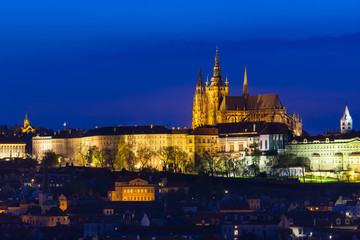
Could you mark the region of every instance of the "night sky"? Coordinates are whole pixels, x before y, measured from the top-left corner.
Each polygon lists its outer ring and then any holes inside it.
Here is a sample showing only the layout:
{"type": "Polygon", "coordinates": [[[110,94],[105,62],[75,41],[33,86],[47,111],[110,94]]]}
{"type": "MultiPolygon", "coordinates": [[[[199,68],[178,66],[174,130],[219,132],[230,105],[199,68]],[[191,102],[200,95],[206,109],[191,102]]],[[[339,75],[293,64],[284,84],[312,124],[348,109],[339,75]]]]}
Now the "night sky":
{"type": "Polygon", "coordinates": [[[223,77],[229,73],[230,95],[241,95],[242,85],[245,64],[247,69],[250,94],[272,93],[277,92],[290,113],[294,111],[299,113],[303,120],[305,130],[314,134],[321,133],[329,128],[337,130],[346,102],[353,118],[354,128],[360,130],[360,1],[266,1],[245,0],[241,1],[101,1],[79,0],[27,1],[1,0],[0,5],[0,56],[1,106],[0,123],[10,126],[22,123],[26,111],[32,125],[60,130],[64,121],[72,128],[91,128],[98,126],[157,124],[178,127],[191,127],[192,103],[200,63],[202,68],[204,82],[207,74],[212,75],[216,45],[218,48],[223,77]]]}

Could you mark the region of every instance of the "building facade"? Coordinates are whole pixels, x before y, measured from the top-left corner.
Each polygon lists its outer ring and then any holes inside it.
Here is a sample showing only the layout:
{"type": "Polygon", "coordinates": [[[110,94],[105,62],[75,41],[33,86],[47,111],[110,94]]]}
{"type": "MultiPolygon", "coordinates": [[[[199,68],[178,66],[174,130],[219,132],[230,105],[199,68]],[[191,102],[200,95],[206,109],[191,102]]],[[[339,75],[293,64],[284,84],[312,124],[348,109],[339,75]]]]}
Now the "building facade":
{"type": "Polygon", "coordinates": [[[26,148],[26,143],[15,137],[8,137],[0,135],[0,159],[5,158],[22,158],[26,157],[25,146],[26,148]]]}
{"type": "Polygon", "coordinates": [[[286,151],[287,153],[302,157],[306,157],[310,159],[310,165],[311,169],[320,171],[331,170],[339,170],[337,171],[352,169],[358,172],[360,171],[360,135],[355,133],[356,134],[347,134],[323,135],[304,137],[298,137],[286,144],[286,151]]]}
{"type": "Polygon", "coordinates": [[[148,181],[139,178],[129,179],[123,179],[127,177],[120,177],[115,183],[115,191],[108,191],[108,198],[112,201],[155,201],[157,196],[156,191],[157,189],[154,184],[149,184],[148,181]]]}
{"type": "Polygon", "coordinates": [[[284,123],[297,135],[302,135],[302,122],[298,115],[293,114],[292,116],[287,114],[286,107],[282,105],[280,100],[277,94],[249,95],[249,90],[248,86],[246,68],[245,71],[242,96],[229,96],[229,85],[228,78],[224,83],[221,73],[221,69],[219,63],[218,50],[216,50],[214,73],[211,79],[211,83],[207,80],[205,86],[202,81],[201,69],[200,69],[193,102],[193,109],[192,128],[208,125],[215,125],[219,123],[245,122],[250,121],[259,121],[284,123]]]}
{"type": "Polygon", "coordinates": [[[286,143],[286,152],[297,156],[310,158],[310,167],[314,170],[324,171],[333,170],[339,171],[353,169],[358,173],[360,170],[360,133],[353,131],[352,125],[353,123],[347,106],[346,106],[342,117],[340,121],[340,131],[330,132],[321,135],[302,137],[296,137],[290,142],[286,143]]]}
{"type": "MultiPolygon", "coordinates": [[[[213,127],[205,127],[194,129],[168,129],[164,126],[152,126],[134,126],[124,127],[126,126],[98,128],[86,130],[69,130],[59,131],[50,136],[39,136],[33,137],[32,142],[33,149],[32,150],[33,156],[38,159],[42,159],[46,151],[52,150],[57,154],[70,161],[78,158],[80,154],[92,146],[97,146],[99,150],[110,149],[117,149],[120,139],[123,138],[127,141],[132,143],[135,155],[142,149],[146,148],[156,153],[165,148],[171,146],[176,146],[185,152],[190,161],[195,161],[195,154],[207,151],[218,151],[218,130],[213,127]]],[[[150,163],[151,167],[162,170],[162,161],[157,153],[152,158],[150,163]]]]}

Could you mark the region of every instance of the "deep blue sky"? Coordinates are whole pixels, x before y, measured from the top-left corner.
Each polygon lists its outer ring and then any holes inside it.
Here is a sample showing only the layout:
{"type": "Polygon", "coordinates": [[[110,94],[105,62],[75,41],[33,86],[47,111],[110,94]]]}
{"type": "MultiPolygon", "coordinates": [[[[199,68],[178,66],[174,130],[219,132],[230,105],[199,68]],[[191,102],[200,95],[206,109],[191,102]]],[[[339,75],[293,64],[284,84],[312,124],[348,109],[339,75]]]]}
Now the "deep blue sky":
{"type": "Polygon", "coordinates": [[[27,1],[1,0],[0,5],[0,79],[1,83],[0,106],[0,124],[20,125],[27,111],[32,125],[60,129],[65,120],[69,127],[90,128],[97,126],[145,124],[165,124],[169,126],[191,127],[192,100],[197,79],[198,67],[201,63],[205,81],[206,74],[212,74],[216,46],[218,46],[223,75],[229,73],[230,95],[241,95],[244,65],[247,65],[250,94],[277,92],[289,111],[298,111],[303,119],[305,129],[314,134],[330,128],[337,129],[346,101],[354,121],[354,127],[360,130],[360,1],[269,1],[265,0],[219,1],[102,1],[79,0],[27,1]]]}

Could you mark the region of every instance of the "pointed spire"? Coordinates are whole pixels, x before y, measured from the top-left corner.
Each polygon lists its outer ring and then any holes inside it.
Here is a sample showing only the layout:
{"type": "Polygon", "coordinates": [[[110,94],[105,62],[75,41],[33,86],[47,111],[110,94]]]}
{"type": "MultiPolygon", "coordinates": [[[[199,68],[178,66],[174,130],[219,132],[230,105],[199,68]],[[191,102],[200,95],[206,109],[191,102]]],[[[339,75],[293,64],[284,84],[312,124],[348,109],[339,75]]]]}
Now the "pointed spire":
{"type": "Polygon", "coordinates": [[[247,76],[246,65],[245,68],[244,78],[243,89],[243,95],[244,97],[248,97],[249,95],[248,84],[247,80],[247,76]]]}
{"type": "Polygon", "coordinates": [[[344,120],[351,119],[351,118],[347,104],[346,103],[345,109],[343,115],[341,119],[344,120]]]}
{"type": "Polygon", "coordinates": [[[223,80],[221,75],[221,71],[219,63],[218,51],[218,47],[216,47],[216,53],[215,60],[214,73],[212,78],[211,79],[211,85],[222,86],[223,86],[223,80]]]}
{"type": "Polygon", "coordinates": [[[229,83],[228,80],[228,74],[226,74],[226,79],[225,84],[227,87],[229,83]]]}
{"type": "Polygon", "coordinates": [[[202,80],[201,67],[199,64],[199,68],[198,81],[196,86],[204,87],[202,86],[204,86],[202,80]]]}
{"type": "Polygon", "coordinates": [[[353,129],[353,124],[352,117],[350,115],[349,110],[347,104],[346,104],[344,112],[342,117],[340,121],[340,131],[343,135],[344,134],[351,132],[353,129]]]}
{"type": "Polygon", "coordinates": [[[209,84],[209,74],[207,74],[206,86],[210,85],[209,84]]]}
{"type": "Polygon", "coordinates": [[[218,50],[218,46],[216,46],[216,50],[215,63],[215,67],[219,67],[219,63],[218,50]]]}

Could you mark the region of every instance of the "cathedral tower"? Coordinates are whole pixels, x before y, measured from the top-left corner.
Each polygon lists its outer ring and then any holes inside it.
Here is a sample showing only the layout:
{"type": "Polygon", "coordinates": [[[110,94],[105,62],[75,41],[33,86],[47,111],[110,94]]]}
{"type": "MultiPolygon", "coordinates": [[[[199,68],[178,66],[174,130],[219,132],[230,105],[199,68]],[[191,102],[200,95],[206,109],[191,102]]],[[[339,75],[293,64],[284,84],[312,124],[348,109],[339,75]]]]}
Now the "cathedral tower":
{"type": "Polygon", "coordinates": [[[196,127],[205,125],[206,119],[206,102],[205,89],[202,80],[201,67],[199,67],[199,71],[198,80],[196,87],[193,103],[193,113],[192,128],[196,128],[196,127]]]}
{"type": "Polygon", "coordinates": [[[345,134],[351,132],[353,129],[353,124],[352,117],[350,115],[347,104],[345,107],[345,109],[343,115],[340,121],[341,126],[340,127],[341,134],[345,134]]]}
{"type": "Polygon", "coordinates": [[[219,122],[222,122],[222,116],[219,111],[220,104],[224,98],[228,95],[228,81],[226,81],[226,85],[224,85],[223,80],[221,74],[221,69],[219,64],[218,49],[216,49],[215,63],[213,76],[211,79],[211,85],[206,87],[207,110],[208,115],[207,118],[207,125],[215,125],[219,122]]]}

